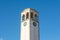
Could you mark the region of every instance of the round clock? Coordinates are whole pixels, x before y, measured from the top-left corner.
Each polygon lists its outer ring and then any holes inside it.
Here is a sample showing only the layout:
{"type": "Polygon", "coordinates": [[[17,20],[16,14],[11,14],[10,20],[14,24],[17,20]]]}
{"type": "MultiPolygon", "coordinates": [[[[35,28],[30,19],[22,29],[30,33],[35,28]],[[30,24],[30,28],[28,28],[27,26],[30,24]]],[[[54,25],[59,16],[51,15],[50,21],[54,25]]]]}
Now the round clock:
{"type": "Polygon", "coordinates": [[[33,26],[37,27],[35,26],[37,25],[36,22],[33,22],[33,26]]]}
{"type": "Polygon", "coordinates": [[[26,26],[27,24],[27,22],[23,22],[25,23],[22,25],[26,26]]]}

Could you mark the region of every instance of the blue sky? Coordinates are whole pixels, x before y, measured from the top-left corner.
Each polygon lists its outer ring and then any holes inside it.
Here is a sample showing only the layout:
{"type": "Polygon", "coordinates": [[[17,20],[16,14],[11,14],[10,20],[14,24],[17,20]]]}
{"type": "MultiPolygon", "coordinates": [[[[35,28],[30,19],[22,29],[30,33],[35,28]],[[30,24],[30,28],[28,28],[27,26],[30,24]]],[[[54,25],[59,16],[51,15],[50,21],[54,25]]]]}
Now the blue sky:
{"type": "Polygon", "coordinates": [[[28,7],[36,9],[39,13],[40,27],[40,40],[60,40],[60,1],[58,0],[0,0],[0,39],[7,40],[19,40],[20,36],[20,19],[21,11],[26,8],[30,8],[28,7]]]}

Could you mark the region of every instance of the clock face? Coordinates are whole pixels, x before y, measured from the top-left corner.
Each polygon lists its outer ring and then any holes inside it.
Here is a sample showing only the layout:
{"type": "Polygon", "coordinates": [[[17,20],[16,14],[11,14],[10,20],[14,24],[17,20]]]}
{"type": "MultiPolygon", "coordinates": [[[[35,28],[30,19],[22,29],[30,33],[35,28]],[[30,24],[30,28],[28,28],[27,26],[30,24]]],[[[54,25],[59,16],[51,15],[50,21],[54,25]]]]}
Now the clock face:
{"type": "Polygon", "coordinates": [[[22,25],[26,26],[27,24],[27,22],[23,22],[25,23],[22,25]]]}
{"type": "Polygon", "coordinates": [[[36,22],[35,22],[33,22],[33,26],[35,26],[36,28],[37,24],[36,22]]]}

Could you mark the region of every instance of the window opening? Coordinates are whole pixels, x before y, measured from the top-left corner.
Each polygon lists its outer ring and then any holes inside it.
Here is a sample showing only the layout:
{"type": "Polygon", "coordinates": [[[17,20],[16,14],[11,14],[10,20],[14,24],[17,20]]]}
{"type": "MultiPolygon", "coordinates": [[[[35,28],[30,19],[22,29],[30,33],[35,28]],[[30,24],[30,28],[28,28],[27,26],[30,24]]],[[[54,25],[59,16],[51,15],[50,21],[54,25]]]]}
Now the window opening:
{"type": "Polygon", "coordinates": [[[38,18],[37,14],[35,14],[35,18],[38,18]]]}
{"type": "Polygon", "coordinates": [[[25,20],[25,15],[23,15],[22,18],[22,20],[25,20]]]}
{"type": "Polygon", "coordinates": [[[33,13],[31,11],[31,18],[33,18],[33,13]]]}
{"type": "Polygon", "coordinates": [[[36,13],[35,16],[35,20],[38,20],[38,17],[36,13]]]}
{"type": "Polygon", "coordinates": [[[29,13],[27,11],[26,18],[27,20],[29,17],[29,13]]]}

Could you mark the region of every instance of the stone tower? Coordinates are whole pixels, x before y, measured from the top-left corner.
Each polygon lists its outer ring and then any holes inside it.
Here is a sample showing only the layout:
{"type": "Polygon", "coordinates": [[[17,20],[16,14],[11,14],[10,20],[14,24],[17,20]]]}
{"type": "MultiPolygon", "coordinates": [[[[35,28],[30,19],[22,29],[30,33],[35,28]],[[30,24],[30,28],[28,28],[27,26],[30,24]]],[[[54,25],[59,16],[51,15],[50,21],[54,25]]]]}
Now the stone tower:
{"type": "Polygon", "coordinates": [[[37,11],[31,8],[26,8],[26,9],[22,11],[21,16],[21,29],[20,40],[40,40],[40,38],[39,35],[40,37],[39,32],[39,25],[38,12],[37,11]]]}

